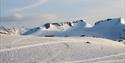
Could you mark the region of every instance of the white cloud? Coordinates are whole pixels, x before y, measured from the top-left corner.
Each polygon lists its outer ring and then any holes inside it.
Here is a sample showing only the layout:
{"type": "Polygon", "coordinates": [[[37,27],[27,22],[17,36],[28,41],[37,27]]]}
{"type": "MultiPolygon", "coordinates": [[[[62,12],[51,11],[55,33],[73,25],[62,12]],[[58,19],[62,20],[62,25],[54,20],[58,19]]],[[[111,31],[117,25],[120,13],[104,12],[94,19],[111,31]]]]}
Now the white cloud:
{"type": "Polygon", "coordinates": [[[38,0],[38,2],[31,5],[26,6],[21,8],[16,8],[11,11],[21,11],[34,8],[39,6],[49,1],[47,0],[38,0]]]}
{"type": "Polygon", "coordinates": [[[21,21],[26,21],[27,16],[22,15],[24,14],[18,13],[17,12],[10,15],[1,17],[0,16],[1,21],[9,22],[10,20],[10,22],[14,21],[18,21],[16,22],[21,21]]]}
{"type": "Polygon", "coordinates": [[[19,13],[15,13],[13,16],[18,19],[22,19],[23,17],[24,16],[19,13]]]}
{"type": "Polygon", "coordinates": [[[38,20],[53,20],[58,18],[58,16],[51,14],[46,14],[48,15],[43,15],[38,17],[38,20]]]}

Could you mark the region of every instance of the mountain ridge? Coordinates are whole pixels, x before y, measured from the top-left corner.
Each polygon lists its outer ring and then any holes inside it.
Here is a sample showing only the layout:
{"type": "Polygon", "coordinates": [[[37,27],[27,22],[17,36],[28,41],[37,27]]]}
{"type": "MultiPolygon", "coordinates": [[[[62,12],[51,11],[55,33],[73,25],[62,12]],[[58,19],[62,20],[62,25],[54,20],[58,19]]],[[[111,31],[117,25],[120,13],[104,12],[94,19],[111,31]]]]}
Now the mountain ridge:
{"type": "MultiPolygon", "coordinates": [[[[109,18],[109,19],[97,21],[94,26],[89,25],[91,24],[86,23],[86,21],[84,20],[80,20],[67,22],[53,23],[47,23],[39,27],[40,26],[28,29],[22,28],[24,29],[20,28],[22,29],[18,29],[19,34],[20,33],[19,35],[30,35],[42,37],[55,37],[53,36],[60,37],[80,37],[87,36],[96,37],[105,38],[113,40],[125,40],[125,19],[123,18],[109,18]]],[[[7,30],[3,29],[0,29],[0,33],[1,31],[2,30],[3,30],[7,32],[7,30]]],[[[17,34],[17,32],[15,33],[17,34]]],[[[14,31],[14,28],[13,29],[14,31]]]]}

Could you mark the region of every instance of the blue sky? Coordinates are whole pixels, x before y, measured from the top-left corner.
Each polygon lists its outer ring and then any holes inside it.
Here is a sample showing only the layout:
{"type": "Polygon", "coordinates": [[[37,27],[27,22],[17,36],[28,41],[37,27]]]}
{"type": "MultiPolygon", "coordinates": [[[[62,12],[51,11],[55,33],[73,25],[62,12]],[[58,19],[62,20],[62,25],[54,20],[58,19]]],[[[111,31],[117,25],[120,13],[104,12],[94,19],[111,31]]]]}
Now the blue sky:
{"type": "Polygon", "coordinates": [[[58,21],[56,22],[64,21],[68,21],[80,19],[84,19],[88,21],[86,22],[92,23],[98,20],[109,18],[122,17],[124,17],[124,10],[125,0],[0,0],[0,20],[1,24],[6,25],[12,25],[29,26],[33,26],[42,25],[40,24],[44,23],[48,21],[51,22],[58,21]]]}

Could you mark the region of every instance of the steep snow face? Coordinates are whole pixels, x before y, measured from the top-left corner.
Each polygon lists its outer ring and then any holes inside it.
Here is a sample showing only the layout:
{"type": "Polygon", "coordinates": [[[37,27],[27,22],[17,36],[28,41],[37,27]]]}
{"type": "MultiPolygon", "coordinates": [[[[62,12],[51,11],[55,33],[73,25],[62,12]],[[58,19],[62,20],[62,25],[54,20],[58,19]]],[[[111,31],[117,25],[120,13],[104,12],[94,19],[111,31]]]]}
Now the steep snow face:
{"type": "Polygon", "coordinates": [[[125,28],[125,26],[123,18],[117,18],[113,19],[109,19],[96,22],[94,27],[93,28],[93,29],[95,32],[100,34],[101,36],[102,34],[102,37],[113,39],[119,39],[120,38],[120,34],[124,32],[122,32],[125,28]]]}
{"type": "Polygon", "coordinates": [[[125,40],[125,29],[121,31],[120,34],[120,38],[125,40]]]}
{"type": "Polygon", "coordinates": [[[25,32],[20,34],[24,35],[29,35],[36,32],[40,30],[40,27],[34,27],[36,28],[28,29],[27,32],[25,28],[23,32],[25,32]]]}
{"type": "Polygon", "coordinates": [[[109,19],[103,20],[96,22],[94,27],[98,28],[102,28],[103,26],[103,29],[107,28],[105,29],[115,26],[113,27],[118,27],[116,25],[122,26],[123,25],[124,27],[124,23],[122,22],[124,22],[122,18],[116,18],[112,19],[109,19]]]}

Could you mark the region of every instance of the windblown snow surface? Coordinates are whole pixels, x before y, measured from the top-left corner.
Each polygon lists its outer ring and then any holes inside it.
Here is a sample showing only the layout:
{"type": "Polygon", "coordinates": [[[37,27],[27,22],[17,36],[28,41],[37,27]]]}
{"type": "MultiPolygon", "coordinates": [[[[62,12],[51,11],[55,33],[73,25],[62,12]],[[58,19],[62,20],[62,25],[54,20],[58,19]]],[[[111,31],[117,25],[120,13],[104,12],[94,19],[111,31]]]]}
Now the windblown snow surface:
{"type": "Polygon", "coordinates": [[[1,38],[0,47],[0,63],[124,63],[125,61],[125,45],[121,42],[117,42],[110,40],[100,38],[84,37],[66,37],[68,38],[62,37],[42,37],[22,36],[15,36],[1,35],[0,38],[1,38]]]}

